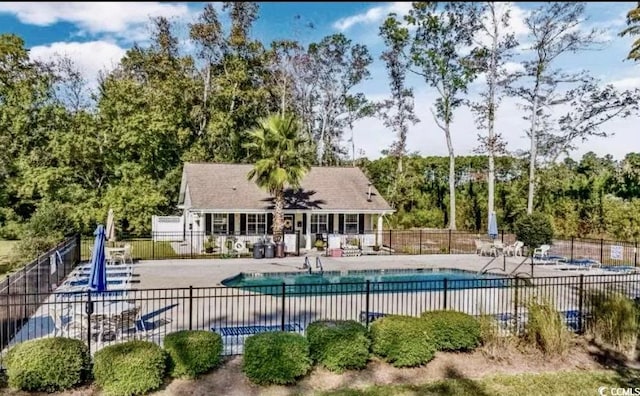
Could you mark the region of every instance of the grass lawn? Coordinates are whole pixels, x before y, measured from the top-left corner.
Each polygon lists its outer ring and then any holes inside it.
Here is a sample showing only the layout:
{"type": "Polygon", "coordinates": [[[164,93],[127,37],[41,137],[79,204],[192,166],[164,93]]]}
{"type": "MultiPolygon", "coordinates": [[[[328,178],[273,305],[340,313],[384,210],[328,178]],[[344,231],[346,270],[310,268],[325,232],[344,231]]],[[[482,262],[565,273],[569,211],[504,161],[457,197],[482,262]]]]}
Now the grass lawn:
{"type": "MultiPolygon", "coordinates": [[[[171,246],[171,242],[167,241],[158,241],[154,242],[149,239],[130,239],[115,242],[119,245],[126,243],[130,243],[132,247],[132,255],[134,259],[145,260],[156,258],[176,258],[180,257],[171,246]]],[[[83,238],[81,242],[81,258],[83,261],[87,261],[91,259],[90,250],[94,243],[94,239],[85,239],[83,238]]]]}
{"type": "Polygon", "coordinates": [[[0,240],[0,276],[7,272],[8,268],[6,264],[9,255],[15,245],[19,241],[14,241],[0,240]]]}
{"type": "Polygon", "coordinates": [[[511,395],[542,395],[546,396],[555,395],[598,395],[598,389],[603,386],[607,388],[605,394],[612,394],[609,388],[629,388],[640,387],[640,371],[634,370],[628,370],[624,372],[602,371],[574,371],[538,374],[503,375],[487,377],[477,380],[473,380],[465,378],[457,378],[434,382],[422,385],[394,385],[374,386],[363,389],[344,389],[319,394],[323,396],[377,396],[400,395],[404,396],[423,395],[511,395]]]}

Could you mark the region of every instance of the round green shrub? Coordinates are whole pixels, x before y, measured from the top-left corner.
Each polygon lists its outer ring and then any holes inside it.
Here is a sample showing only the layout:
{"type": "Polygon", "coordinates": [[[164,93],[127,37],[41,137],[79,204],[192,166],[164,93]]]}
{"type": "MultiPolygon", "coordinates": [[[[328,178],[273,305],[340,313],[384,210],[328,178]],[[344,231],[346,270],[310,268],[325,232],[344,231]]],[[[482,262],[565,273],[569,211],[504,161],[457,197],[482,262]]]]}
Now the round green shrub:
{"type": "Polygon", "coordinates": [[[81,383],[87,379],[90,372],[91,359],[87,346],[80,340],[58,337],[27,341],[19,344],[10,349],[7,354],[5,364],[7,372],[9,386],[23,390],[52,392],[71,388],[81,383]]]}
{"type": "Polygon", "coordinates": [[[299,334],[283,332],[269,332],[254,335],[247,338],[244,345],[243,369],[248,378],[253,382],[260,385],[275,384],[290,384],[295,383],[297,379],[308,373],[311,367],[311,360],[309,354],[309,345],[307,340],[299,334]]]}
{"type": "Polygon", "coordinates": [[[448,351],[468,351],[473,349],[480,345],[481,339],[481,330],[479,321],[472,316],[465,313],[454,311],[428,311],[421,314],[427,325],[429,333],[432,337],[437,350],[448,351]]]}
{"type": "Polygon", "coordinates": [[[94,358],[93,372],[96,384],[101,387],[105,395],[124,396],[143,394],[158,388],[162,385],[166,370],[167,354],[162,348],[152,342],[135,340],[119,344],[108,346],[96,352],[94,358]]]}
{"type": "Polygon", "coordinates": [[[396,367],[409,367],[418,366],[426,363],[433,359],[436,350],[433,341],[430,336],[425,321],[419,318],[404,316],[387,316],[376,320],[372,323],[371,328],[372,349],[375,354],[383,358],[396,367]]]}
{"type": "Polygon", "coordinates": [[[172,377],[181,377],[194,378],[198,375],[218,366],[221,361],[221,354],[223,350],[223,345],[221,335],[210,331],[198,330],[191,331],[185,330],[168,334],[164,339],[164,348],[168,352],[170,359],[170,372],[172,377]]]}
{"type": "Polygon", "coordinates": [[[370,340],[368,336],[366,327],[355,321],[317,321],[310,324],[306,330],[306,336],[309,342],[310,354],[313,361],[322,365],[331,371],[342,372],[346,369],[360,369],[365,368],[369,357],[370,340]]]}
{"type": "Polygon", "coordinates": [[[529,254],[533,254],[534,249],[544,244],[551,244],[553,237],[553,229],[549,218],[545,214],[539,213],[534,213],[530,215],[525,215],[518,220],[514,225],[514,229],[517,239],[523,242],[529,249],[529,254]]]}

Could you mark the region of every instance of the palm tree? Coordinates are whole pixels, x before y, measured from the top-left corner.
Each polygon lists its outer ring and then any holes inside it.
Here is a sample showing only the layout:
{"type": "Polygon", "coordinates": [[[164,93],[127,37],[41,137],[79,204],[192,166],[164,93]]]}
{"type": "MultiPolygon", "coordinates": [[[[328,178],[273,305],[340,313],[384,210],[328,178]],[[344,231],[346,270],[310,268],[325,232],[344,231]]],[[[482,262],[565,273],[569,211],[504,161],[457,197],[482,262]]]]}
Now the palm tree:
{"type": "Polygon", "coordinates": [[[257,158],[253,168],[247,175],[248,180],[254,180],[259,187],[268,191],[274,198],[274,222],[273,227],[274,241],[279,242],[282,237],[284,222],[284,193],[285,187],[298,188],[302,179],[309,170],[314,156],[307,139],[302,132],[301,124],[294,115],[273,115],[259,121],[258,126],[248,131],[248,142],[242,145],[257,158]]]}
{"type": "Polygon", "coordinates": [[[621,36],[629,35],[632,36],[637,36],[638,38],[633,42],[631,51],[628,55],[628,59],[633,60],[640,62],[640,3],[639,1],[636,8],[629,11],[627,15],[627,23],[628,27],[618,34],[621,36]]]}

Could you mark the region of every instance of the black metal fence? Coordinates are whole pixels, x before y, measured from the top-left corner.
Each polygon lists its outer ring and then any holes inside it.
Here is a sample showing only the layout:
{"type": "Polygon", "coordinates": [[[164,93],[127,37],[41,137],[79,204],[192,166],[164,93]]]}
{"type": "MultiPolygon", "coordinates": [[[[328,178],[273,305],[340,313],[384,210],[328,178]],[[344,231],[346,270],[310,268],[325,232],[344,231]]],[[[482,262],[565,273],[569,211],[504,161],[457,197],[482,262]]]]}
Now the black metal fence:
{"type": "MultiPolygon", "coordinates": [[[[407,255],[424,254],[472,254],[476,252],[475,239],[488,239],[486,235],[467,231],[435,230],[385,230],[382,234],[382,241],[374,246],[362,247],[365,254],[403,254],[407,255]]],[[[242,255],[233,250],[233,246],[220,247],[213,253],[206,253],[204,246],[209,236],[202,232],[189,231],[185,233],[155,233],[146,237],[121,236],[117,244],[131,244],[133,258],[139,260],[228,257],[251,256],[251,243],[247,243],[247,248],[242,255]]],[[[596,260],[605,265],[630,266],[638,266],[638,242],[620,241],[600,239],[576,238],[554,239],[549,255],[565,256],[569,260],[580,259],[596,260]]],[[[93,238],[82,239],[82,260],[89,260],[93,238]]],[[[498,238],[506,244],[513,244],[516,240],[516,235],[502,232],[498,238]]],[[[230,238],[227,243],[232,245],[237,238],[244,240],[253,236],[222,235],[230,238]]],[[[302,244],[302,235],[297,234],[296,252],[299,253],[302,244]]],[[[364,234],[376,235],[376,231],[365,231],[364,234]]],[[[331,255],[326,248],[323,254],[331,255]]]]}
{"type": "Polygon", "coordinates": [[[527,302],[534,298],[544,298],[553,304],[572,330],[580,332],[587,328],[593,315],[590,295],[596,291],[607,293],[619,292],[632,299],[640,297],[640,274],[588,275],[577,276],[548,277],[531,279],[498,277],[391,282],[360,282],[312,284],[280,284],[240,287],[224,287],[129,290],[115,290],[104,293],[36,293],[12,294],[2,299],[6,316],[2,332],[3,347],[24,341],[29,339],[62,335],[86,340],[93,351],[103,346],[135,338],[142,338],[160,343],[167,333],[185,329],[199,329],[218,332],[223,337],[225,354],[239,354],[246,337],[259,332],[281,330],[303,333],[309,323],[319,319],[356,320],[366,325],[381,316],[392,314],[419,316],[422,312],[436,310],[455,310],[477,316],[489,315],[495,319],[495,324],[508,331],[519,332],[527,319],[527,302]]]}
{"type": "Polygon", "coordinates": [[[27,264],[18,271],[7,276],[0,284],[0,325],[1,331],[0,340],[3,346],[20,330],[22,326],[48,296],[67,276],[72,270],[80,259],[80,239],[78,235],[68,238],[27,264]]]}

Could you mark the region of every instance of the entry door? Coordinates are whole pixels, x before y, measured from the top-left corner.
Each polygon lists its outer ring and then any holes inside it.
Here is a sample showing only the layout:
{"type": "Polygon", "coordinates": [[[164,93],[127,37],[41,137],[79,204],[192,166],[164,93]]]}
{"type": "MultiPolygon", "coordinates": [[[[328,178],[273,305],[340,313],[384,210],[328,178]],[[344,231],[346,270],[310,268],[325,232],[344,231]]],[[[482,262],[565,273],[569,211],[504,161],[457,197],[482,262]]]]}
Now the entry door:
{"type": "Polygon", "coordinates": [[[294,233],[295,231],[294,214],[285,214],[284,217],[284,223],[283,232],[287,234],[294,233]]]}

